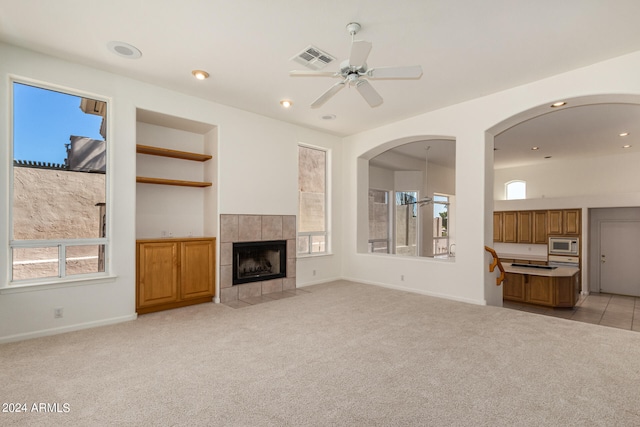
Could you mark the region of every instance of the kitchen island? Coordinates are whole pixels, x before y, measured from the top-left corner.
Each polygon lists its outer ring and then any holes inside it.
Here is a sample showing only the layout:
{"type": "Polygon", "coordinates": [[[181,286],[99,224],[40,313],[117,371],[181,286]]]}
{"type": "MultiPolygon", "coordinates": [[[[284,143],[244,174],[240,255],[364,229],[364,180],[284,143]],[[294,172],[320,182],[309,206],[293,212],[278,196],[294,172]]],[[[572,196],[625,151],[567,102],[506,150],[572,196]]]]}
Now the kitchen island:
{"type": "Polygon", "coordinates": [[[579,277],[580,269],[576,267],[562,266],[554,267],[530,264],[504,263],[505,277],[503,291],[504,300],[540,305],[550,307],[573,307],[578,300],[579,294],[579,277]]]}

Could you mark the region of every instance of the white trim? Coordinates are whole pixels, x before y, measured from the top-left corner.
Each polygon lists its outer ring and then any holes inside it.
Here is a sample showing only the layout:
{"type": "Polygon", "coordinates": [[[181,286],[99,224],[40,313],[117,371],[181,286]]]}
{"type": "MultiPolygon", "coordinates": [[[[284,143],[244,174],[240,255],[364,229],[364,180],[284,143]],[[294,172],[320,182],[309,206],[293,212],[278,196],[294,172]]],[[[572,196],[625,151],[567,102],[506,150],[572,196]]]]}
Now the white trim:
{"type": "Polygon", "coordinates": [[[137,320],[137,312],[129,315],[112,318],[96,321],[47,329],[31,332],[11,335],[0,338],[0,344],[2,344],[47,336],[56,335],[58,334],[103,326],[111,325],[128,321],[137,320]]]}
{"type": "Polygon", "coordinates": [[[14,282],[10,286],[4,287],[0,287],[0,295],[5,294],[28,292],[55,289],[104,283],[115,282],[118,276],[114,275],[108,275],[104,274],[100,275],[90,274],[92,275],[80,275],[68,276],[63,279],[52,277],[22,282],[14,282]]]}

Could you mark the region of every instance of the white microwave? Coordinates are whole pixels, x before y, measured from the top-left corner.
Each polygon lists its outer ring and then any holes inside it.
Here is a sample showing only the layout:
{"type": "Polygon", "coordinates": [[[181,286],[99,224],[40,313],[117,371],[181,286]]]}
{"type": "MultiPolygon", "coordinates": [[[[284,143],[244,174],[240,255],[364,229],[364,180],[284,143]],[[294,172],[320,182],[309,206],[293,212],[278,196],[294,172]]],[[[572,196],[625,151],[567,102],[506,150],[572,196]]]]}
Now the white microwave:
{"type": "Polygon", "coordinates": [[[576,237],[549,237],[548,253],[554,255],[560,255],[579,256],[579,239],[576,237]]]}

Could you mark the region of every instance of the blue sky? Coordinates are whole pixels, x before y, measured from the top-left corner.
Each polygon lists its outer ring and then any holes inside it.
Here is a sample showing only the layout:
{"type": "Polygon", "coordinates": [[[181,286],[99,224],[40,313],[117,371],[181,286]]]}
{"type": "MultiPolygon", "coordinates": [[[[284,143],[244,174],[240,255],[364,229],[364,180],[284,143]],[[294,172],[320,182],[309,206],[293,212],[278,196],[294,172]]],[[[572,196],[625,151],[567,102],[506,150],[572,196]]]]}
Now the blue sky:
{"type": "Polygon", "coordinates": [[[14,144],[13,151],[15,160],[37,161],[63,164],[66,157],[65,145],[70,142],[69,137],[73,135],[87,137],[99,140],[104,140],[99,133],[102,116],[83,113],[80,107],[80,97],[34,87],[14,82],[13,88],[14,104],[14,144]]]}

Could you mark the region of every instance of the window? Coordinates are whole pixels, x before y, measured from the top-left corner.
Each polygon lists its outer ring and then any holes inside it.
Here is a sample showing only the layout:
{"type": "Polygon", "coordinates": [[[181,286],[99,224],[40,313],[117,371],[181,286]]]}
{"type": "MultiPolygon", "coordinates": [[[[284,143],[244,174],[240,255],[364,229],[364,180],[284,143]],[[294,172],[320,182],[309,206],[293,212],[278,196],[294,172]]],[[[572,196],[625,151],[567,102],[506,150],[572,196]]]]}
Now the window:
{"type": "Polygon", "coordinates": [[[395,193],[395,253],[400,255],[417,256],[418,208],[417,200],[418,193],[415,191],[399,191],[395,193]]]}
{"type": "Polygon", "coordinates": [[[444,195],[434,195],[433,200],[433,255],[441,255],[449,253],[449,236],[448,225],[449,197],[444,195]]]}
{"type": "Polygon", "coordinates": [[[299,156],[298,161],[299,212],[298,217],[298,239],[297,250],[299,254],[322,254],[328,252],[328,244],[327,185],[328,169],[327,150],[300,145],[298,152],[299,156]]]}
{"type": "Polygon", "coordinates": [[[373,253],[390,253],[390,243],[389,228],[390,222],[389,191],[373,189],[369,189],[368,199],[369,209],[369,229],[368,252],[373,253]]]}
{"type": "Polygon", "coordinates": [[[526,182],[519,180],[515,180],[507,183],[505,187],[506,189],[506,200],[526,199],[526,182]]]}
{"type": "Polygon", "coordinates": [[[107,102],[21,83],[13,81],[13,152],[11,202],[11,283],[40,282],[104,273],[106,269],[107,238],[106,195],[107,162],[106,136],[107,102]]]}

